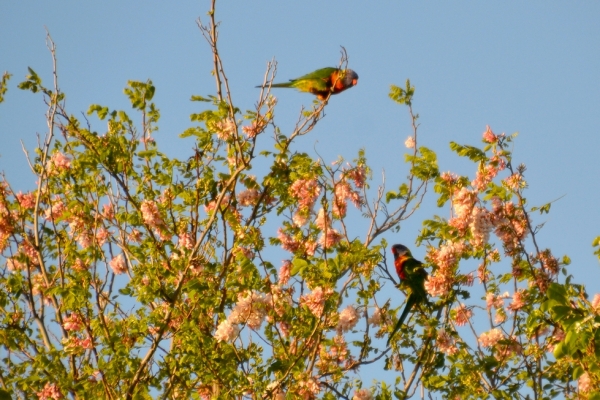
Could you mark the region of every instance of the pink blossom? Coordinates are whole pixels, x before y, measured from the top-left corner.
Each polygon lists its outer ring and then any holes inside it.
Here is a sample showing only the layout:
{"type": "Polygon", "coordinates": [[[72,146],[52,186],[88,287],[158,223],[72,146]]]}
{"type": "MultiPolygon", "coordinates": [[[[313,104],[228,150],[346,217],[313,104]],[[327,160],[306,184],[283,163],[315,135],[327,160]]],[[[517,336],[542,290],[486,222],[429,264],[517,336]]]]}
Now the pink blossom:
{"type": "Polygon", "coordinates": [[[246,126],[242,127],[242,130],[246,136],[250,139],[253,138],[264,130],[265,125],[254,120],[250,126],[246,126]]]}
{"type": "Polygon", "coordinates": [[[600,294],[595,294],[591,303],[592,308],[598,313],[599,311],[600,313],[600,294]]]}
{"type": "Polygon", "coordinates": [[[324,289],[321,287],[317,287],[310,294],[304,295],[300,297],[300,304],[309,308],[310,311],[317,317],[321,317],[324,309],[325,302],[333,292],[333,290],[329,288],[324,289]]]}
{"type": "Polygon", "coordinates": [[[106,242],[110,236],[110,232],[105,228],[101,227],[97,229],[95,237],[99,247],[100,246],[101,246],[106,243],[106,242]]]}
{"type": "Polygon", "coordinates": [[[373,398],[371,392],[367,389],[362,388],[364,389],[359,389],[354,392],[354,397],[353,395],[352,400],[372,400],[373,398]]]}
{"type": "Polygon", "coordinates": [[[103,210],[102,214],[104,217],[105,218],[110,220],[110,219],[114,218],[114,208],[112,203],[108,203],[103,205],[103,210]]]}
{"type": "Polygon", "coordinates": [[[290,329],[291,328],[289,324],[285,322],[280,322],[279,324],[279,328],[282,335],[285,338],[289,337],[290,329]]]}
{"type": "Polygon", "coordinates": [[[490,233],[493,227],[491,220],[492,216],[486,209],[478,207],[474,207],[472,213],[471,217],[471,221],[469,225],[471,231],[472,237],[471,241],[472,245],[476,248],[482,248],[488,243],[489,239],[490,233]]]}
{"type": "Polygon", "coordinates": [[[217,132],[217,137],[221,140],[226,140],[234,136],[236,131],[237,125],[232,119],[227,118],[217,122],[213,124],[213,129],[217,132]]]}
{"type": "Polygon", "coordinates": [[[450,356],[455,354],[459,351],[456,345],[456,341],[449,333],[442,329],[442,330],[438,331],[436,342],[439,350],[450,356]]]}
{"type": "Polygon", "coordinates": [[[83,323],[79,315],[75,313],[71,313],[69,316],[64,318],[63,321],[63,328],[67,331],[79,331],[84,328],[83,327],[83,323]]]}
{"type": "Polygon", "coordinates": [[[366,172],[364,167],[363,166],[359,166],[347,171],[346,171],[344,175],[350,179],[352,179],[356,188],[362,188],[364,185],[366,181],[366,172]]]}
{"type": "Polygon", "coordinates": [[[415,148],[415,141],[414,137],[410,136],[406,139],[405,144],[406,148],[410,149],[415,148]]]}
{"type": "Polygon", "coordinates": [[[26,269],[26,265],[22,263],[15,258],[8,258],[6,262],[7,269],[10,271],[18,271],[26,269]]]}
{"type": "Polygon", "coordinates": [[[313,399],[320,391],[320,386],[317,380],[311,377],[310,379],[300,381],[298,384],[299,388],[298,394],[305,400],[313,399]]]}
{"type": "Polygon", "coordinates": [[[352,329],[357,324],[359,319],[359,315],[357,311],[353,306],[349,305],[339,314],[339,319],[336,330],[337,329],[339,333],[348,331],[352,329]]]}
{"type": "Polygon", "coordinates": [[[523,290],[519,290],[514,293],[512,297],[513,301],[512,302],[507,308],[511,311],[516,311],[520,309],[525,306],[525,299],[524,292],[523,290]]]}
{"type": "Polygon", "coordinates": [[[484,348],[485,347],[492,347],[497,344],[496,343],[504,338],[504,336],[502,332],[499,328],[496,328],[489,331],[490,332],[485,332],[481,334],[478,340],[484,348]]]}
{"type": "Polygon", "coordinates": [[[309,239],[304,242],[304,249],[306,253],[306,255],[311,256],[313,256],[315,252],[318,245],[318,244],[316,241],[309,239]]]}
{"type": "Polygon", "coordinates": [[[182,232],[178,237],[178,245],[182,248],[184,248],[190,250],[192,249],[194,245],[192,236],[190,233],[186,232],[182,232]]]}
{"type": "Polygon", "coordinates": [[[230,321],[226,319],[221,322],[218,326],[214,336],[217,341],[222,342],[229,342],[235,339],[239,332],[239,328],[237,325],[233,325],[230,321]]]}
{"type": "Polygon", "coordinates": [[[128,269],[125,260],[123,256],[123,254],[119,254],[119,255],[111,260],[109,264],[114,273],[117,275],[127,272],[128,269]]]}
{"type": "Polygon", "coordinates": [[[141,241],[142,236],[141,232],[137,229],[134,228],[128,235],[128,240],[131,242],[140,243],[141,241]]]}
{"type": "Polygon", "coordinates": [[[20,191],[16,196],[18,201],[21,206],[22,207],[26,209],[33,209],[35,206],[35,198],[36,198],[35,194],[30,192],[23,195],[20,191]]]}
{"type": "Polygon", "coordinates": [[[486,294],[486,300],[487,310],[491,309],[492,306],[497,309],[503,307],[504,303],[503,298],[508,297],[508,293],[502,296],[494,294],[493,292],[489,292],[487,293],[486,294]]]}
{"type": "Polygon", "coordinates": [[[266,316],[266,311],[270,298],[266,297],[265,295],[255,291],[249,292],[250,291],[238,295],[238,301],[227,320],[233,324],[241,323],[246,324],[252,329],[256,330],[261,326],[266,316]]]}
{"type": "Polygon", "coordinates": [[[60,390],[56,384],[54,384],[46,383],[42,391],[36,393],[38,397],[39,400],[56,400],[64,398],[60,390]]]}
{"type": "Polygon", "coordinates": [[[260,197],[260,192],[256,189],[252,188],[254,189],[248,189],[241,192],[237,195],[237,199],[239,204],[243,207],[251,206],[255,205],[260,197]]]}
{"type": "Polygon", "coordinates": [[[291,270],[292,263],[288,260],[286,260],[280,268],[279,273],[279,279],[278,281],[280,285],[286,285],[288,282],[291,276],[290,274],[291,270]]]}
{"type": "Polygon", "coordinates": [[[291,185],[289,189],[290,195],[298,200],[300,209],[311,209],[317,197],[319,196],[321,189],[318,184],[316,179],[298,179],[291,185]]]}
{"type": "Polygon", "coordinates": [[[46,209],[45,213],[45,217],[46,219],[54,222],[61,217],[64,212],[66,208],[66,207],[61,200],[57,198],[53,203],[50,208],[46,209]]]}
{"type": "Polygon", "coordinates": [[[142,213],[142,217],[145,223],[149,225],[152,228],[156,228],[163,227],[164,223],[157,206],[155,202],[147,200],[144,200],[140,208],[142,213]]]}
{"type": "Polygon", "coordinates": [[[452,283],[449,277],[444,276],[442,275],[435,274],[429,275],[425,283],[425,288],[429,295],[433,297],[444,296],[448,293],[451,287],[452,283]]]}
{"type": "Polygon", "coordinates": [[[476,188],[479,192],[483,192],[486,188],[488,184],[492,181],[494,177],[496,177],[499,171],[497,167],[491,164],[489,164],[482,167],[478,170],[476,174],[476,178],[471,182],[471,185],[476,188]]]}
{"type": "Polygon", "coordinates": [[[324,208],[320,208],[317,214],[317,216],[315,220],[315,224],[318,229],[322,231],[326,230],[327,228],[331,226],[331,222],[329,217],[325,212],[324,208]]]}
{"type": "Polygon", "coordinates": [[[57,152],[52,155],[51,160],[52,165],[54,168],[52,169],[59,170],[64,170],[69,169],[71,165],[71,161],[68,157],[63,154],[59,152],[57,152]]]}
{"type": "Polygon", "coordinates": [[[589,392],[592,388],[591,382],[591,378],[587,372],[586,372],[580,376],[578,380],[578,384],[579,392],[581,393],[585,393],[589,392]]]}
{"type": "Polygon", "coordinates": [[[378,307],[376,307],[372,315],[368,319],[368,324],[375,327],[381,325],[381,324],[383,320],[383,310],[378,307]]]}
{"type": "Polygon", "coordinates": [[[498,136],[494,134],[489,126],[490,125],[486,126],[486,130],[483,134],[483,140],[488,143],[493,143],[497,142],[498,138],[498,136]]]}
{"type": "Polygon", "coordinates": [[[330,228],[325,231],[321,236],[319,240],[319,245],[325,249],[327,249],[333,246],[334,246],[341,241],[342,237],[342,236],[337,230],[330,228]]]}
{"type": "Polygon", "coordinates": [[[525,185],[525,181],[523,179],[522,175],[518,173],[515,173],[509,177],[505,179],[504,180],[504,184],[505,183],[507,187],[515,191],[519,189],[525,185]]]}
{"type": "Polygon", "coordinates": [[[292,220],[295,226],[300,227],[304,226],[308,221],[308,217],[305,215],[307,214],[306,210],[299,210],[293,215],[292,220]]]}
{"type": "Polygon", "coordinates": [[[281,241],[283,249],[292,253],[295,253],[299,248],[301,244],[301,243],[294,238],[290,235],[285,233],[282,229],[283,228],[279,228],[277,236],[280,241],[281,241]]]}
{"type": "Polygon", "coordinates": [[[469,321],[473,314],[472,310],[471,309],[466,307],[464,304],[460,304],[459,307],[456,308],[452,311],[455,311],[454,322],[455,322],[457,326],[461,326],[466,325],[469,321]]]}

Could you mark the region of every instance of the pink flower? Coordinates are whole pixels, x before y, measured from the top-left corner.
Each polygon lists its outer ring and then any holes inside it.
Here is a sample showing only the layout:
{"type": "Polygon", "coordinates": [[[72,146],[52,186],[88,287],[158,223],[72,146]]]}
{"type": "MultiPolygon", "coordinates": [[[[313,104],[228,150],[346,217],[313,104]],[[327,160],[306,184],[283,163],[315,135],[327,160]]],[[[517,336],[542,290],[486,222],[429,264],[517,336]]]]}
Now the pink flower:
{"type": "Polygon", "coordinates": [[[478,340],[484,348],[485,347],[493,347],[496,343],[504,338],[503,334],[499,328],[496,328],[489,331],[490,332],[485,332],[481,334],[478,340]]]}
{"type": "Polygon", "coordinates": [[[373,313],[369,318],[368,320],[368,324],[375,327],[381,325],[383,318],[383,314],[382,310],[378,307],[376,307],[373,313]]]}
{"type": "Polygon", "coordinates": [[[26,265],[22,263],[15,258],[8,258],[6,262],[6,265],[9,271],[17,271],[24,270],[26,266],[26,265]]]}
{"type": "Polygon", "coordinates": [[[216,131],[218,138],[222,140],[227,140],[235,134],[237,126],[233,120],[227,118],[217,122],[213,124],[212,128],[216,131]]]}
{"type": "Polygon", "coordinates": [[[184,248],[190,250],[194,247],[193,239],[190,233],[184,232],[182,232],[179,236],[178,245],[182,248],[184,248]]]}
{"type": "Polygon", "coordinates": [[[299,389],[298,393],[302,398],[306,400],[315,398],[315,397],[320,391],[320,386],[317,380],[311,377],[310,379],[300,381],[298,382],[299,389]]]}
{"type": "Polygon", "coordinates": [[[294,253],[299,249],[301,244],[300,242],[295,240],[291,235],[285,233],[282,229],[283,228],[279,228],[277,236],[280,241],[281,241],[283,249],[292,253],[294,253]]]}
{"type": "Polygon", "coordinates": [[[586,393],[590,391],[592,387],[591,384],[591,380],[589,374],[586,372],[580,376],[578,380],[578,384],[579,390],[582,393],[586,393]]]}
{"type": "Polygon", "coordinates": [[[55,170],[65,170],[70,168],[71,160],[63,154],[59,152],[57,152],[52,155],[51,162],[55,170]]]}
{"type": "Polygon", "coordinates": [[[102,215],[107,219],[112,219],[114,216],[114,208],[112,203],[108,203],[103,205],[103,210],[102,215]]]}
{"type": "Polygon", "coordinates": [[[307,214],[306,210],[299,210],[293,215],[292,220],[295,226],[300,227],[304,226],[308,221],[308,217],[305,215],[307,214]]]}
{"type": "Polygon", "coordinates": [[[525,185],[525,182],[522,177],[520,173],[516,173],[505,179],[504,178],[504,183],[505,183],[507,187],[515,191],[519,189],[525,185]]]}
{"type": "Polygon", "coordinates": [[[114,273],[117,275],[127,272],[128,269],[125,260],[123,256],[123,254],[119,254],[119,255],[111,260],[109,264],[114,273]]]}
{"type": "Polygon", "coordinates": [[[454,319],[455,322],[457,326],[461,326],[466,325],[469,321],[473,314],[472,310],[468,308],[463,304],[460,304],[459,307],[454,309],[455,313],[456,313],[454,319]]]}
{"type": "Polygon", "coordinates": [[[285,260],[279,271],[279,279],[278,281],[280,285],[286,285],[291,277],[290,273],[292,264],[289,260],[285,260]]]}
{"type": "Polygon", "coordinates": [[[459,351],[456,345],[456,342],[454,338],[443,329],[438,332],[436,341],[439,349],[446,354],[451,356],[455,354],[459,351]]]}
{"type": "Polygon", "coordinates": [[[217,341],[222,342],[229,342],[235,339],[239,332],[239,326],[231,324],[230,320],[223,320],[219,325],[216,331],[214,336],[217,341]]]}
{"type": "Polygon", "coordinates": [[[322,314],[324,309],[325,302],[329,296],[333,293],[333,290],[329,288],[324,289],[321,287],[317,287],[309,294],[300,297],[300,304],[309,308],[309,309],[315,316],[319,318],[322,314]]]}
{"type": "Polygon", "coordinates": [[[353,395],[352,400],[372,400],[373,398],[371,392],[367,389],[359,389],[354,392],[354,397],[353,395]]]}
{"type": "Polygon", "coordinates": [[[478,207],[474,207],[472,213],[471,217],[471,221],[469,225],[471,231],[472,237],[471,242],[473,246],[477,249],[481,249],[488,243],[489,239],[490,233],[493,227],[491,220],[492,216],[486,209],[478,207]]]}
{"type": "Polygon", "coordinates": [[[318,229],[322,231],[323,231],[329,227],[331,222],[329,217],[325,212],[324,208],[320,208],[317,214],[317,216],[315,220],[315,224],[318,229]]]}
{"type": "Polygon", "coordinates": [[[256,330],[261,326],[266,316],[266,311],[270,298],[268,298],[263,294],[254,291],[250,292],[238,295],[238,300],[228,319],[229,323],[236,324],[241,323],[246,324],[252,329],[256,330]]]}
{"type": "Polygon", "coordinates": [[[246,126],[242,127],[242,130],[246,136],[250,139],[253,138],[264,130],[265,125],[261,123],[257,123],[256,119],[250,126],[246,126]]]}
{"type": "Polygon", "coordinates": [[[329,228],[322,234],[319,240],[319,245],[325,249],[327,249],[333,246],[334,246],[341,241],[342,237],[342,236],[337,230],[330,228],[329,228]]]}
{"type": "Polygon", "coordinates": [[[146,200],[144,200],[140,208],[142,213],[142,217],[145,223],[149,225],[150,227],[155,229],[164,226],[164,223],[157,206],[155,202],[146,200]]]}
{"type": "Polygon", "coordinates": [[[319,196],[321,189],[318,184],[316,179],[298,179],[290,186],[289,191],[290,195],[298,200],[300,209],[311,209],[317,197],[319,196]]]}
{"type": "Polygon", "coordinates": [[[239,193],[237,197],[238,201],[239,204],[243,207],[252,206],[256,204],[260,196],[259,190],[255,189],[248,189],[239,193]]]}
{"type": "Polygon", "coordinates": [[[513,295],[513,299],[512,303],[507,308],[511,311],[516,311],[520,309],[525,306],[525,300],[524,291],[522,290],[517,290],[513,295]]]}
{"type": "Polygon", "coordinates": [[[69,316],[64,318],[63,321],[63,328],[67,331],[79,331],[83,328],[83,324],[81,319],[79,315],[72,312],[69,316]]]}
{"type": "Polygon", "coordinates": [[[19,203],[23,208],[28,209],[33,209],[35,206],[35,194],[30,192],[23,195],[20,191],[16,196],[19,203]]]}
{"type": "Polygon", "coordinates": [[[49,220],[54,222],[61,217],[66,208],[66,207],[61,200],[57,198],[51,206],[50,208],[46,209],[45,214],[45,218],[49,220]]]}
{"type": "Polygon", "coordinates": [[[366,179],[366,172],[364,167],[363,166],[359,166],[357,167],[352,169],[348,171],[346,171],[344,175],[350,179],[352,179],[356,188],[361,188],[364,186],[366,179]]]}
{"type": "Polygon", "coordinates": [[[504,297],[508,297],[508,293],[507,292],[505,296],[496,295],[492,292],[488,292],[486,295],[486,300],[487,310],[491,309],[492,306],[497,309],[503,307],[504,303],[503,299],[504,297]]]}
{"type": "Polygon", "coordinates": [[[452,281],[448,277],[441,275],[433,274],[435,275],[429,275],[425,283],[425,288],[429,295],[433,297],[444,296],[448,293],[451,287],[452,281]]]}
{"type": "Polygon", "coordinates": [[[99,247],[100,246],[101,246],[106,243],[106,242],[110,236],[110,232],[106,229],[103,227],[101,227],[97,229],[95,237],[99,247]]]}
{"type": "Polygon", "coordinates": [[[63,396],[60,390],[56,384],[54,384],[46,383],[42,391],[36,393],[38,397],[39,400],[57,400],[63,398],[63,396]]]}
{"type": "Polygon", "coordinates": [[[357,324],[359,319],[359,315],[357,311],[353,306],[349,305],[340,313],[337,328],[338,333],[346,332],[352,329],[357,324]]]}
{"type": "Polygon", "coordinates": [[[596,313],[600,312],[600,294],[595,294],[591,303],[592,307],[596,313]]]}
{"type": "Polygon", "coordinates": [[[405,144],[405,146],[409,149],[410,149],[414,148],[416,143],[415,144],[415,139],[411,136],[410,136],[406,139],[405,144]]]}
{"type": "Polygon", "coordinates": [[[484,142],[490,143],[494,143],[497,142],[498,138],[498,136],[494,134],[489,126],[486,126],[486,130],[483,134],[483,138],[484,142]]]}

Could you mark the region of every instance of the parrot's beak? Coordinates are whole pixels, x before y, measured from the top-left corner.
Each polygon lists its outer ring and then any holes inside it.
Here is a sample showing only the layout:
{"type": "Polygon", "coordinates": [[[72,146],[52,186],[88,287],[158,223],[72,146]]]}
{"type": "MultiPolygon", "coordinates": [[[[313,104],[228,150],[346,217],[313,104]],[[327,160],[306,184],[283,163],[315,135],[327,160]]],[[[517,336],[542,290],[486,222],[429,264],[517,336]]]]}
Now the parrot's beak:
{"type": "Polygon", "coordinates": [[[353,78],[352,83],[353,86],[357,84],[358,80],[359,79],[354,79],[353,78]]]}

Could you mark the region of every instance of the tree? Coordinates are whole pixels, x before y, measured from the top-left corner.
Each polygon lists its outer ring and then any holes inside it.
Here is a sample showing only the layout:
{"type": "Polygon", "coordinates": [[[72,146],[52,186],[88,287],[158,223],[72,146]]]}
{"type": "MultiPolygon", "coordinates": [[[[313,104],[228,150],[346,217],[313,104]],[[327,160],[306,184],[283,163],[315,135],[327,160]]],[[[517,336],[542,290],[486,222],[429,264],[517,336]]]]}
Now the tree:
{"type": "MultiPolygon", "coordinates": [[[[406,142],[410,176],[387,191],[385,182],[374,188],[365,152],[360,152],[352,162],[324,160],[296,150],[295,144],[316,128],[329,101],[316,102],[304,112],[292,132],[282,132],[273,119],[277,102],[269,91],[277,66],[270,62],[255,110],[243,112],[232,101],[224,66],[218,52],[214,2],[208,25],[198,24],[212,49],[216,94],[191,98],[207,108],[191,116],[193,125],[180,136],[195,138],[196,148],[181,161],[162,154],[153,139],[160,118],[152,82],[130,82],[125,91],[137,116],[95,104],[87,112],[108,124],[101,132],[68,113],[56,74],[52,87],[45,86],[33,69],[19,87],[42,95],[48,106],[48,132],[29,162],[38,187],[26,193],[16,193],[6,179],[0,187],[0,249],[3,255],[0,282],[2,394],[20,398],[303,398],[387,399],[413,397],[419,388],[449,398],[547,398],[557,396],[599,398],[600,295],[589,302],[583,285],[574,284],[568,273],[569,257],[558,259],[537,243],[533,212],[549,213],[551,204],[529,208],[525,198],[525,166],[514,167],[508,146],[516,136],[496,135],[488,127],[483,135],[483,148],[451,143],[452,150],[476,164],[475,178],[439,172],[436,153],[418,144],[418,117],[411,108],[414,89],[408,80],[404,88],[392,86],[390,99],[408,108],[413,133],[406,142]],[[389,348],[384,345],[403,305],[383,287],[399,283],[391,271],[388,244],[379,238],[385,231],[398,231],[403,220],[412,217],[432,185],[438,196],[438,206],[450,208],[451,219],[435,216],[425,221],[416,244],[425,244],[431,309],[415,309],[389,348]],[[360,368],[396,370],[396,381],[360,382],[353,373],[360,368]],[[361,234],[355,225],[361,214],[367,230],[361,234]]],[[[3,96],[10,75],[4,74],[0,91],[3,96]]],[[[340,68],[349,63],[343,51],[340,68]]],[[[55,47],[48,37],[55,64],[55,47]]]]}

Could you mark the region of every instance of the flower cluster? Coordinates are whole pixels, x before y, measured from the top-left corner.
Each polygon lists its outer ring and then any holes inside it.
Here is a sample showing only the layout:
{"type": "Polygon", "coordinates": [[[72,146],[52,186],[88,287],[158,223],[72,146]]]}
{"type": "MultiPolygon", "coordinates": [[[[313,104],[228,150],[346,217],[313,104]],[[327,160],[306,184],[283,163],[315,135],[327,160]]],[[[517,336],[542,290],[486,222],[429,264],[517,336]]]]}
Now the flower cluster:
{"type": "Polygon", "coordinates": [[[359,315],[355,307],[348,305],[339,315],[339,320],[336,328],[339,334],[346,332],[352,329],[357,324],[359,319],[359,315]]]}
{"type": "Polygon", "coordinates": [[[318,318],[322,316],[324,308],[325,302],[331,295],[334,291],[330,288],[317,287],[309,294],[301,296],[300,300],[300,304],[307,307],[311,312],[314,315],[318,318]]]}

